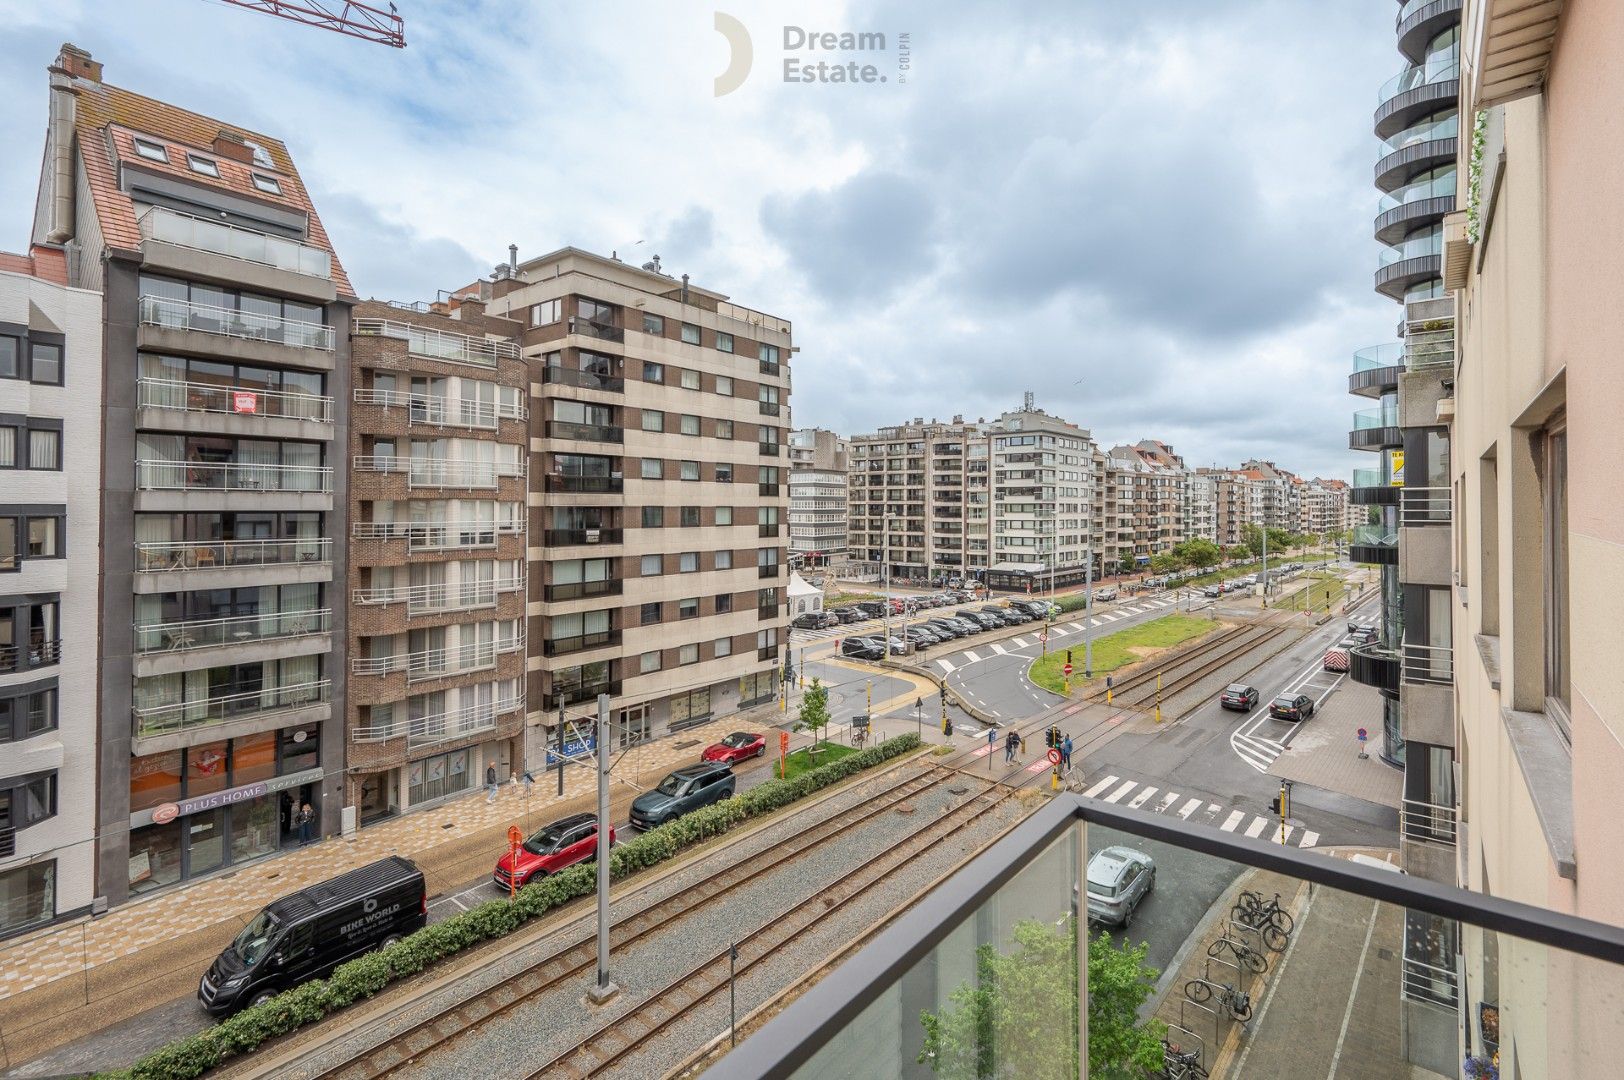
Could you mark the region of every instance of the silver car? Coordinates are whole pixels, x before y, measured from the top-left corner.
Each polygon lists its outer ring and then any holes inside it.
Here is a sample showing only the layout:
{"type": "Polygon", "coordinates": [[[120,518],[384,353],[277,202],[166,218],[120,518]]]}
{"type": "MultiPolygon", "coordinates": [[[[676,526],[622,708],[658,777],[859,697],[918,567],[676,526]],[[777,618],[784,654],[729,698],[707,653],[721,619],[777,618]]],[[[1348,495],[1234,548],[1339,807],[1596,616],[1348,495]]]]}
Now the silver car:
{"type": "Polygon", "coordinates": [[[1087,898],[1088,918],[1090,922],[1128,928],[1137,907],[1155,886],[1156,869],[1153,860],[1142,852],[1123,846],[1113,846],[1099,851],[1090,858],[1087,870],[1087,898]]]}

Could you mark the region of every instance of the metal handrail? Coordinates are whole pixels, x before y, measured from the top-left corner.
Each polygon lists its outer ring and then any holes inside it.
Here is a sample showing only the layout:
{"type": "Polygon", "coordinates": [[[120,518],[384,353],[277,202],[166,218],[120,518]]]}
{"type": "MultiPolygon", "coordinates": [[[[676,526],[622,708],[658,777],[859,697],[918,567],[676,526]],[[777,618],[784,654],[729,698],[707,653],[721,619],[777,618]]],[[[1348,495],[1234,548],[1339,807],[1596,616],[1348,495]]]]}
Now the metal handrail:
{"type": "Polygon", "coordinates": [[[307,609],[211,619],[139,624],[134,625],[134,649],[137,653],[172,652],[250,643],[254,641],[296,637],[331,632],[331,609],[307,609]]]}
{"type": "Polygon", "coordinates": [[[457,398],[369,388],[356,388],[353,392],[355,404],[391,407],[405,407],[409,409],[408,422],[487,429],[496,428],[500,419],[527,420],[528,412],[526,405],[505,405],[500,402],[484,402],[470,398],[457,398]]]}
{"type": "Polygon", "coordinates": [[[386,319],[358,318],[352,321],[352,334],[356,336],[383,336],[407,341],[409,353],[436,360],[486,367],[495,367],[499,358],[517,359],[520,355],[517,344],[507,341],[492,341],[450,331],[437,330],[386,319]]]}
{"type": "Polygon", "coordinates": [[[403,653],[377,657],[351,657],[351,672],[356,675],[380,675],[405,671],[409,681],[439,677],[445,674],[495,666],[496,656],[523,650],[525,639],[522,633],[513,638],[488,642],[472,642],[452,647],[424,649],[414,653],[403,653]]]}
{"type": "Polygon", "coordinates": [[[353,602],[360,605],[388,605],[405,602],[410,614],[458,610],[495,606],[500,595],[524,590],[525,582],[523,575],[485,580],[383,588],[355,588],[352,593],[353,602]]]}
{"type": "Polygon", "coordinates": [[[1406,336],[1404,344],[1404,364],[1407,370],[1420,370],[1440,366],[1453,366],[1455,358],[1456,331],[1452,328],[1431,331],[1413,330],[1406,336]]]}
{"type": "Polygon", "coordinates": [[[132,707],[135,737],[143,737],[166,733],[191,727],[251,716],[261,717],[330,701],[331,680],[323,680],[282,687],[272,687],[211,698],[143,707],[132,707]]]}
{"type": "Polygon", "coordinates": [[[36,642],[26,645],[8,645],[0,646],[0,673],[7,673],[60,662],[61,656],[61,639],[53,639],[49,641],[36,642]]]}
{"type": "Polygon", "coordinates": [[[1402,664],[1402,678],[1410,682],[1448,684],[1453,680],[1453,648],[1446,646],[1432,646],[1419,643],[1405,642],[1401,644],[1402,664]]]}
{"type": "Polygon", "coordinates": [[[331,467],[221,462],[186,462],[142,459],[136,462],[136,487],[139,491],[219,489],[288,492],[331,493],[333,480],[331,467]]]}
{"type": "Polygon", "coordinates": [[[1418,527],[1430,525],[1448,525],[1452,519],[1452,489],[1448,487],[1405,487],[1400,488],[1400,525],[1406,527],[1418,527]]]}
{"type": "Polygon", "coordinates": [[[1405,997],[1444,1005],[1449,1008],[1457,1008],[1459,1003],[1458,973],[1454,970],[1429,963],[1410,956],[1407,943],[1401,966],[1401,990],[1405,997]],[[1440,992],[1437,987],[1440,983],[1444,989],[1440,992]]]}
{"type": "Polygon", "coordinates": [[[407,473],[409,486],[496,488],[500,478],[524,478],[527,470],[525,461],[512,462],[435,458],[414,458],[409,456],[371,454],[352,457],[352,467],[358,471],[398,473],[407,473]]]}
{"type": "Polygon", "coordinates": [[[1402,800],[1400,811],[1400,831],[1402,836],[1410,839],[1423,840],[1452,847],[1456,844],[1458,817],[1457,808],[1407,798],[1402,800]]]}
{"type": "Polygon", "coordinates": [[[352,728],[352,742],[363,743],[406,737],[408,747],[431,745],[494,729],[498,715],[526,708],[523,694],[487,703],[478,703],[417,718],[393,719],[385,723],[364,725],[352,728]]]}
{"type": "Polygon", "coordinates": [[[232,415],[267,416],[327,423],[333,422],[333,397],[297,392],[275,391],[145,377],[138,380],[138,406],[192,412],[208,412],[232,415]]]}
{"type": "Polygon", "coordinates": [[[175,211],[166,207],[152,206],[140,216],[138,223],[143,239],[156,240],[274,267],[305,275],[331,279],[331,255],[328,251],[299,241],[175,211]]]}
{"type": "Polygon", "coordinates": [[[303,539],[264,539],[197,541],[136,542],[137,572],[152,572],[288,564],[324,564],[331,561],[332,540],[327,538],[303,539]]]}
{"type": "Polygon", "coordinates": [[[352,522],[351,536],[356,539],[397,540],[407,539],[409,551],[437,549],[449,547],[470,547],[487,548],[496,546],[496,537],[502,535],[525,535],[525,524],[499,524],[493,521],[468,520],[443,522],[352,522]]]}
{"type": "Polygon", "coordinates": [[[153,295],[142,295],[139,299],[139,319],[142,324],[258,341],[329,351],[335,351],[336,331],[331,326],[236,309],[232,309],[153,295]]]}

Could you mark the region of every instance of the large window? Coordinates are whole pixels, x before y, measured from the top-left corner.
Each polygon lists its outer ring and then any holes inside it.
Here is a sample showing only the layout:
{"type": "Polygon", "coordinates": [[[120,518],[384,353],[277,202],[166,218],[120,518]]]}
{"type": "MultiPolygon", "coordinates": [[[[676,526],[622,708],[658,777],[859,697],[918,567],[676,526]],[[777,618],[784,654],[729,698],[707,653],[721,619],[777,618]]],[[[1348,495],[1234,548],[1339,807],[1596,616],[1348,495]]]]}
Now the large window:
{"type": "MultiPolygon", "coordinates": [[[[146,274],[140,276],[139,292],[142,296],[197,305],[201,307],[320,325],[325,323],[326,308],[321,305],[146,274]]],[[[180,323],[197,328],[206,326],[209,316],[202,315],[180,323]]],[[[160,313],[160,321],[166,326],[171,320],[167,314],[160,313]]]]}
{"type": "Polygon", "coordinates": [[[57,777],[55,771],[50,771],[0,779],[0,830],[21,830],[54,816],[57,811],[57,777]]]}
{"type": "Polygon", "coordinates": [[[44,861],[14,868],[0,873],[0,936],[16,932],[50,921],[55,915],[55,861],[44,861]]]}
{"type": "Polygon", "coordinates": [[[464,749],[410,763],[408,767],[408,797],[410,805],[416,805],[444,797],[466,789],[470,786],[470,750],[464,749]]]}
{"type": "Polygon", "coordinates": [[[60,558],[65,556],[64,536],[65,522],[61,507],[40,507],[0,506],[0,573],[19,570],[24,559],[60,558]]]}
{"type": "Polygon", "coordinates": [[[1567,462],[1567,436],[1565,416],[1550,425],[1539,437],[1538,461],[1543,517],[1545,694],[1547,709],[1565,736],[1571,738],[1570,718],[1571,671],[1567,462]]]}
{"type": "Polygon", "coordinates": [[[53,680],[50,684],[32,687],[10,687],[0,690],[0,743],[20,741],[57,729],[58,723],[58,691],[53,680]]]}
{"type": "Polygon", "coordinates": [[[65,338],[59,334],[29,330],[24,326],[16,324],[0,324],[0,379],[14,379],[42,384],[61,385],[63,381],[63,359],[65,338]]]}
{"type": "Polygon", "coordinates": [[[47,597],[32,597],[27,600],[0,600],[0,674],[57,664],[60,656],[60,605],[55,596],[47,597]]]}
{"type": "Polygon", "coordinates": [[[559,322],[561,317],[561,302],[558,298],[531,305],[530,310],[530,326],[535,327],[549,325],[559,322]]]}

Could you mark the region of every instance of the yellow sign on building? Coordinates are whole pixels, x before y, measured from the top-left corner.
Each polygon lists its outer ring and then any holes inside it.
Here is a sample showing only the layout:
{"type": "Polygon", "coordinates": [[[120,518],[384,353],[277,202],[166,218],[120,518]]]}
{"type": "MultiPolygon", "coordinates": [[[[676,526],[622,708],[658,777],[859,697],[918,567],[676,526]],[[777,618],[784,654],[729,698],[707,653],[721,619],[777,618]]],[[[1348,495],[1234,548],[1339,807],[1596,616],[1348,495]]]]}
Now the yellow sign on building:
{"type": "Polygon", "coordinates": [[[1391,475],[1390,486],[1399,487],[1404,486],[1404,450],[1395,450],[1390,453],[1391,467],[1391,475]]]}

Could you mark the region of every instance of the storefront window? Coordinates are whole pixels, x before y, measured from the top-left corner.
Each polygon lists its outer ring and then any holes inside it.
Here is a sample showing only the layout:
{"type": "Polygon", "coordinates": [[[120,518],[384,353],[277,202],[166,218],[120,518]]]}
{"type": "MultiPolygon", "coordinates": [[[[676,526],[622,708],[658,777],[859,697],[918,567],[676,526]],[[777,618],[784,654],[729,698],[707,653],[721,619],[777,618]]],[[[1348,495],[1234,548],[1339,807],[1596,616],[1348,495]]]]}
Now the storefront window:
{"type": "Polygon", "coordinates": [[[279,847],[276,795],[266,795],[245,803],[236,804],[230,808],[231,828],[231,857],[233,864],[274,852],[279,847]]]}
{"type": "Polygon", "coordinates": [[[465,790],[469,784],[469,750],[465,749],[411,763],[408,768],[409,804],[416,805],[465,790]]]}
{"type": "Polygon", "coordinates": [[[26,865],[0,873],[0,936],[49,921],[55,916],[55,861],[26,865]]]}
{"type": "Polygon", "coordinates": [[[226,808],[220,808],[190,815],[181,820],[187,836],[188,854],[187,872],[189,877],[208,872],[223,865],[225,860],[226,808]]]}
{"type": "Polygon", "coordinates": [[[232,745],[232,785],[240,786],[270,779],[276,775],[276,739],[274,731],[235,739],[232,745]]]}
{"type": "Polygon", "coordinates": [[[227,785],[227,743],[222,741],[190,748],[186,752],[187,766],[186,785],[185,789],[187,797],[191,798],[224,790],[227,785]]]}
{"type": "Polygon", "coordinates": [[[302,727],[282,730],[278,733],[280,741],[281,769],[280,773],[284,775],[317,767],[319,755],[319,724],[312,724],[302,727]]]}
{"type": "Polygon", "coordinates": [[[181,751],[171,751],[134,758],[131,764],[131,810],[136,811],[153,808],[163,804],[178,801],[181,797],[181,751]]]}
{"type": "Polygon", "coordinates": [[[134,830],[130,834],[129,878],[131,894],[139,894],[177,882],[181,877],[181,836],[182,822],[174,821],[163,825],[153,825],[134,830]]]}

